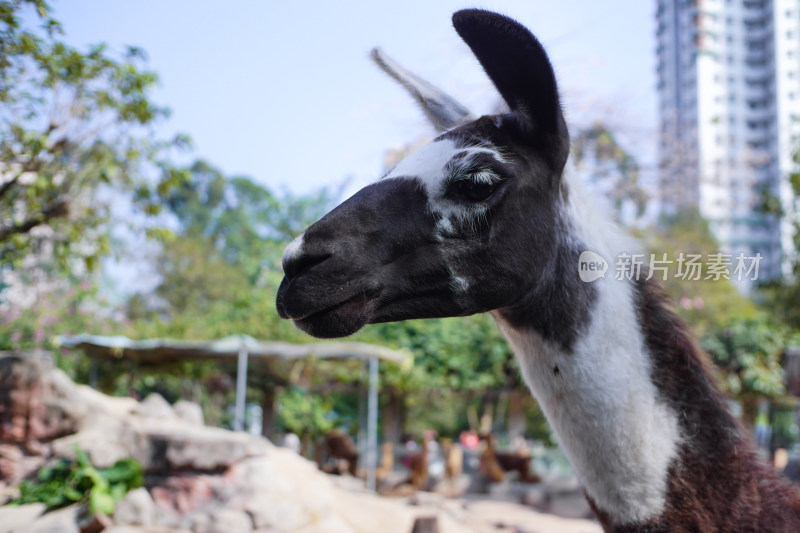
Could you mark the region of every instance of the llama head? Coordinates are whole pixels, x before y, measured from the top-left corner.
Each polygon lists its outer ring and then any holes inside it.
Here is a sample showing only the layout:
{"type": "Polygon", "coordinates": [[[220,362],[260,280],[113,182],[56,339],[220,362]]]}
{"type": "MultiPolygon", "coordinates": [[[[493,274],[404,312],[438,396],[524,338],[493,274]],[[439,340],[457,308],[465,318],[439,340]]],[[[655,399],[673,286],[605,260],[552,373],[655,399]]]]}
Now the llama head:
{"type": "Polygon", "coordinates": [[[572,341],[576,328],[564,322],[564,317],[578,315],[564,308],[563,293],[578,299],[584,291],[577,280],[578,245],[570,235],[570,223],[563,208],[567,192],[561,176],[569,153],[569,137],[562,113],[554,74],[544,49],[526,28],[507,17],[480,10],[463,10],[453,14],[454,28],[469,46],[507,104],[509,112],[465,122],[466,111],[454,113],[452,100],[415,94],[435,126],[447,131],[403,160],[377,183],[367,186],[312,225],[285,250],[283,261],[285,276],[277,296],[277,312],[313,336],[330,337],[349,335],[368,323],[467,315],[494,310],[508,320],[533,324],[546,336],[563,343],[572,341]]]}

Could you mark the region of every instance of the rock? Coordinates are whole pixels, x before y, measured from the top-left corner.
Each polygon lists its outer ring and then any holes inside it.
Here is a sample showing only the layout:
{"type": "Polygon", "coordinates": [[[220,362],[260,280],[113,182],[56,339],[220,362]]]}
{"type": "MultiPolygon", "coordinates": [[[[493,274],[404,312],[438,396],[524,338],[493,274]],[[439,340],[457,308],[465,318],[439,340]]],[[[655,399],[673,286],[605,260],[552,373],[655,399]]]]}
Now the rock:
{"type": "Polygon", "coordinates": [[[34,521],[32,525],[22,530],[18,530],[19,533],[81,533],[77,523],[81,506],[77,504],[59,510],[51,511],[42,515],[34,521]]]}
{"type": "MultiPolygon", "coordinates": [[[[39,469],[45,462],[45,458],[41,453],[33,454],[28,453],[25,449],[25,445],[0,443],[0,478],[12,484],[17,483],[39,469]]],[[[0,499],[0,505],[4,501],[0,499]]]]}
{"type": "Polygon", "coordinates": [[[0,533],[12,533],[16,531],[27,531],[31,525],[45,510],[45,505],[40,503],[34,503],[18,506],[4,506],[0,507],[0,533]]]}
{"type": "Polygon", "coordinates": [[[198,403],[181,400],[174,404],[173,409],[176,416],[185,422],[193,425],[204,426],[204,418],[201,406],[198,403]]]}
{"type": "MultiPolygon", "coordinates": [[[[16,441],[3,441],[6,463],[73,456],[74,443],[85,449],[96,467],[109,466],[119,459],[133,457],[143,464],[148,490],[137,489],[118,502],[112,526],[100,516],[83,522],[85,533],[91,530],[106,533],[277,533],[368,533],[387,531],[410,532],[416,516],[436,516],[441,533],[470,533],[494,531],[499,519],[522,531],[598,532],[600,528],[590,522],[557,520],[519,505],[466,506],[463,500],[452,500],[433,495],[421,495],[412,507],[401,499],[386,499],[364,490],[362,483],[352,478],[334,478],[321,473],[315,464],[287,449],[276,447],[263,438],[200,425],[193,407],[170,408],[162,398],[153,395],[141,403],[129,398],[111,398],[87,387],[73,384],[65,374],[31,358],[4,359],[0,354],[0,427],[16,441]]],[[[0,533],[79,533],[80,505],[41,515],[43,506],[0,507],[0,533]]],[[[0,490],[5,499],[13,484],[0,490]]],[[[571,497],[575,487],[564,487],[571,497]]]]}
{"type": "Polygon", "coordinates": [[[252,531],[253,527],[253,522],[248,513],[241,510],[233,509],[220,508],[206,513],[199,513],[192,517],[190,530],[194,533],[248,533],[252,531]]]}
{"type": "MultiPolygon", "coordinates": [[[[301,499],[293,497],[302,479],[316,472],[316,467],[309,466],[307,471],[303,472],[304,468],[298,469],[290,468],[299,464],[282,465],[280,460],[257,457],[237,463],[236,468],[240,474],[239,483],[241,487],[241,508],[252,516],[252,520],[256,529],[273,529],[281,531],[290,531],[309,525],[315,518],[330,514],[327,498],[318,499],[312,494],[321,488],[317,486],[308,486],[309,492],[301,499]]],[[[281,449],[280,454],[298,458],[292,451],[281,449]]],[[[323,487],[333,488],[331,484],[326,478],[323,487]]]]}
{"type": "Polygon", "coordinates": [[[131,491],[121,500],[116,503],[113,519],[116,524],[129,525],[151,526],[155,525],[157,516],[156,506],[150,494],[146,489],[142,487],[131,491]]]}
{"type": "Polygon", "coordinates": [[[108,467],[120,459],[131,457],[139,461],[146,472],[161,472],[173,470],[222,471],[234,463],[247,457],[268,453],[273,446],[265,439],[221,429],[189,424],[176,417],[167,418],[163,417],[150,418],[138,414],[126,416],[111,416],[100,412],[82,425],[78,433],[52,442],[53,451],[58,455],[70,457],[74,455],[73,448],[75,444],[87,451],[93,464],[99,467],[108,467]]]}
{"type": "Polygon", "coordinates": [[[299,436],[294,433],[290,432],[282,436],[280,442],[280,446],[291,450],[298,454],[300,453],[302,446],[299,436]]]}
{"type": "Polygon", "coordinates": [[[43,352],[16,353],[12,352],[0,352],[0,444],[0,477],[8,482],[15,483],[40,467],[43,462],[40,457],[48,452],[46,443],[54,438],[77,431],[77,419],[66,407],[70,404],[68,398],[76,386],[53,367],[52,356],[43,352]]]}
{"type": "Polygon", "coordinates": [[[175,416],[175,413],[169,403],[160,395],[156,393],[151,393],[141,401],[137,410],[139,415],[155,418],[170,418],[175,416]]]}
{"type": "Polygon", "coordinates": [[[216,502],[228,502],[239,488],[234,485],[235,481],[228,476],[191,473],[172,473],[171,475],[158,479],[151,477],[149,481],[152,485],[151,493],[158,515],[166,518],[169,525],[177,525],[180,517],[197,510],[207,509],[216,502]]]}
{"type": "Polygon", "coordinates": [[[165,432],[161,434],[167,442],[166,459],[170,468],[177,469],[183,469],[190,468],[194,470],[207,471],[223,470],[235,463],[248,457],[267,453],[272,446],[265,439],[255,438],[247,434],[232,432],[217,428],[197,427],[190,426],[191,430],[165,432]]]}
{"type": "Polygon", "coordinates": [[[432,491],[450,498],[463,496],[467,491],[471,483],[471,477],[467,474],[462,474],[452,477],[444,477],[436,483],[432,491]]]}
{"type": "MultiPolygon", "coordinates": [[[[138,526],[120,526],[114,525],[103,530],[103,533],[192,533],[187,529],[178,529],[171,527],[152,526],[148,527],[138,526]]],[[[229,533],[237,533],[232,531],[229,533]]]]}
{"type": "Polygon", "coordinates": [[[580,484],[574,479],[556,479],[528,487],[520,499],[522,503],[544,512],[567,518],[584,518],[593,516],[580,484]]]}
{"type": "Polygon", "coordinates": [[[0,508],[8,502],[19,497],[20,496],[20,492],[17,486],[9,486],[5,481],[0,480],[0,508]]]}
{"type": "Polygon", "coordinates": [[[78,520],[78,526],[81,533],[100,533],[113,523],[110,518],[104,514],[100,513],[96,513],[93,515],[89,515],[87,510],[85,516],[81,513],[79,513],[78,520]]]}

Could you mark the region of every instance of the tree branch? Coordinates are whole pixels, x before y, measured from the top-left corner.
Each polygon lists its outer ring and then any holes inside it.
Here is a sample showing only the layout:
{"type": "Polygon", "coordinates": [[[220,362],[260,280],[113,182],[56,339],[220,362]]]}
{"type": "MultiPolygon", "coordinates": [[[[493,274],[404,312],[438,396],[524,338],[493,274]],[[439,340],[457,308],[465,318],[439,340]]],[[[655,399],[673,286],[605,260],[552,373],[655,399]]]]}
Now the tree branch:
{"type": "Polygon", "coordinates": [[[11,187],[15,185],[18,180],[19,176],[20,175],[18,175],[6,182],[1,186],[0,187],[0,198],[2,198],[8,191],[11,187]]]}
{"type": "Polygon", "coordinates": [[[0,228],[0,242],[3,242],[13,235],[27,233],[35,227],[46,223],[56,218],[62,217],[67,215],[69,211],[69,203],[65,200],[59,200],[46,208],[37,216],[32,217],[23,223],[4,228],[0,228]]]}

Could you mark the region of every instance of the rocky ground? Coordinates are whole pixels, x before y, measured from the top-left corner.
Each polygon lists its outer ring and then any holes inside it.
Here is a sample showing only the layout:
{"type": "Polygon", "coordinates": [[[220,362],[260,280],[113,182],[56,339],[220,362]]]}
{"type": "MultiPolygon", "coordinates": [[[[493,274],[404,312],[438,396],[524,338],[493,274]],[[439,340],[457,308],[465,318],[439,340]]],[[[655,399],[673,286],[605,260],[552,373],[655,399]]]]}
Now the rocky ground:
{"type": "Polygon", "coordinates": [[[354,478],[339,478],[320,473],[315,464],[262,438],[204,426],[198,406],[181,402],[171,406],[156,394],[140,402],[127,398],[111,398],[74,382],[53,366],[48,357],[0,353],[0,504],[13,496],[15,485],[54,457],[72,457],[74,443],[86,450],[94,466],[105,467],[122,458],[133,457],[145,468],[146,484],[118,502],[113,516],[88,516],[84,506],[77,505],[46,513],[42,504],[0,507],[0,533],[157,533],[180,532],[207,533],[287,532],[308,533],[410,533],[416,517],[436,517],[440,533],[536,532],[593,533],[601,529],[591,521],[566,519],[537,512],[526,506],[494,501],[450,499],[427,493],[404,499],[385,498],[365,491],[354,478]]]}

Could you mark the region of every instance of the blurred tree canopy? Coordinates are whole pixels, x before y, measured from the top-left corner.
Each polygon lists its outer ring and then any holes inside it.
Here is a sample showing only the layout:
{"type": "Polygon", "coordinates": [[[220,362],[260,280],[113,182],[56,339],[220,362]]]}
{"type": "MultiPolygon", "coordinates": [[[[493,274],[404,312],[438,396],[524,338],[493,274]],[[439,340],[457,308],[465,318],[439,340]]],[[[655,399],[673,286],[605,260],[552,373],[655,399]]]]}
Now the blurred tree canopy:
{"type": "Polygon", "coordinates": [[[784,372],[780,364],[782,355],[788,346],[800,340],[796,335],[792,336],[789,329],[763,313],[750,317],[736,317],[723,327],[718,327],[707,332],[702,338],[702,346],[712,358],[718,370],[718,380],[724,392],[741,401],[743,412],[742,419],[748,427],[754,427],[759,399],[764,398],[775,399],[785,395],[784,372]]]}
{"type": "MultiPolygon", "coordinates": [[[[779,280],[772,280],[761,287],[761,292],[766,304],[779,319],[796,329],[800,329],[800,171],[796,171],[789,174],[789,180],[791,195],[786,205],[781,205],[781,199],[764,191],[764,200],[761,210],[766,213],[780,217],[790,227],[792,232],[791,241],[793,249],[783,251],[786,255],[785,260],[790,265],[790,273],[779,280]]],[[[793,152],[793,160],[796,168],[800,168],[800,146],[793,152]]]]}
{"type": "Polygon", "coordinates": [[[159,206],[151,202],[155,180],[144,179],[148,170],[157,173],[158,188],[165,190],[184,177],[164,156],[170,149],[187,145],[189,140],[182,135],[170,140],[159,140],[151,127],[169,112],[149,98],[158,76],[144,67],[146,59],[142,50],[130,46],[119,60],[101,44],[82,51],[61,40],[62,32],[59,22],[50,16],[49,6],[42,0],[0,0],[0,268],[19,268],[23,260],[32,252],[50,257],[66,269],[79,259],[91,271],[96,267],[98,259],[110,251],[109,231],[105,223],[109,217],[108,201],[96,201],[106,185],[117,190],[135,191],[135,203],[144,213],[155,214],[159,206]],[[32,19],[40,25],[36,30],[26,29],[23,23],[32,19]]]}
{"type": "MultiPolygon", "coordinates": [[[[725,279],[705,279],[705,272],[699,280],[682,279],[671,275],[663,282],[677,312],[693,329],[699,335],[713,327],[722,327],[738,317],[751,317],[756,313],[757,307],[750,299],[742,295],[730,281],[725,279]]],[[[668,258],[674,261],[680,253],[689,254],[700,254],[705,262],[708,256],[718,252],[718,245],[710,229],[707,221],[694,209],[686,209],[673,216],[664,218],[658,227],[648,231],[646,238],[647,248],[659,258],[665,252],[668,258]]]]}
{"type": "Polygon", "coordinates": [[[620,220],[629,219],[636,219],[642,216],[647,206],[648,196],[640,184],[640,166],[637,160],[618,140],[616,135],[603,122],[596,122],[589,127],[579,130],[571,139],[571,150],[576,166],[591,187],[596,188],[601,196],[609,200],[614,211],[620,220]]]}

